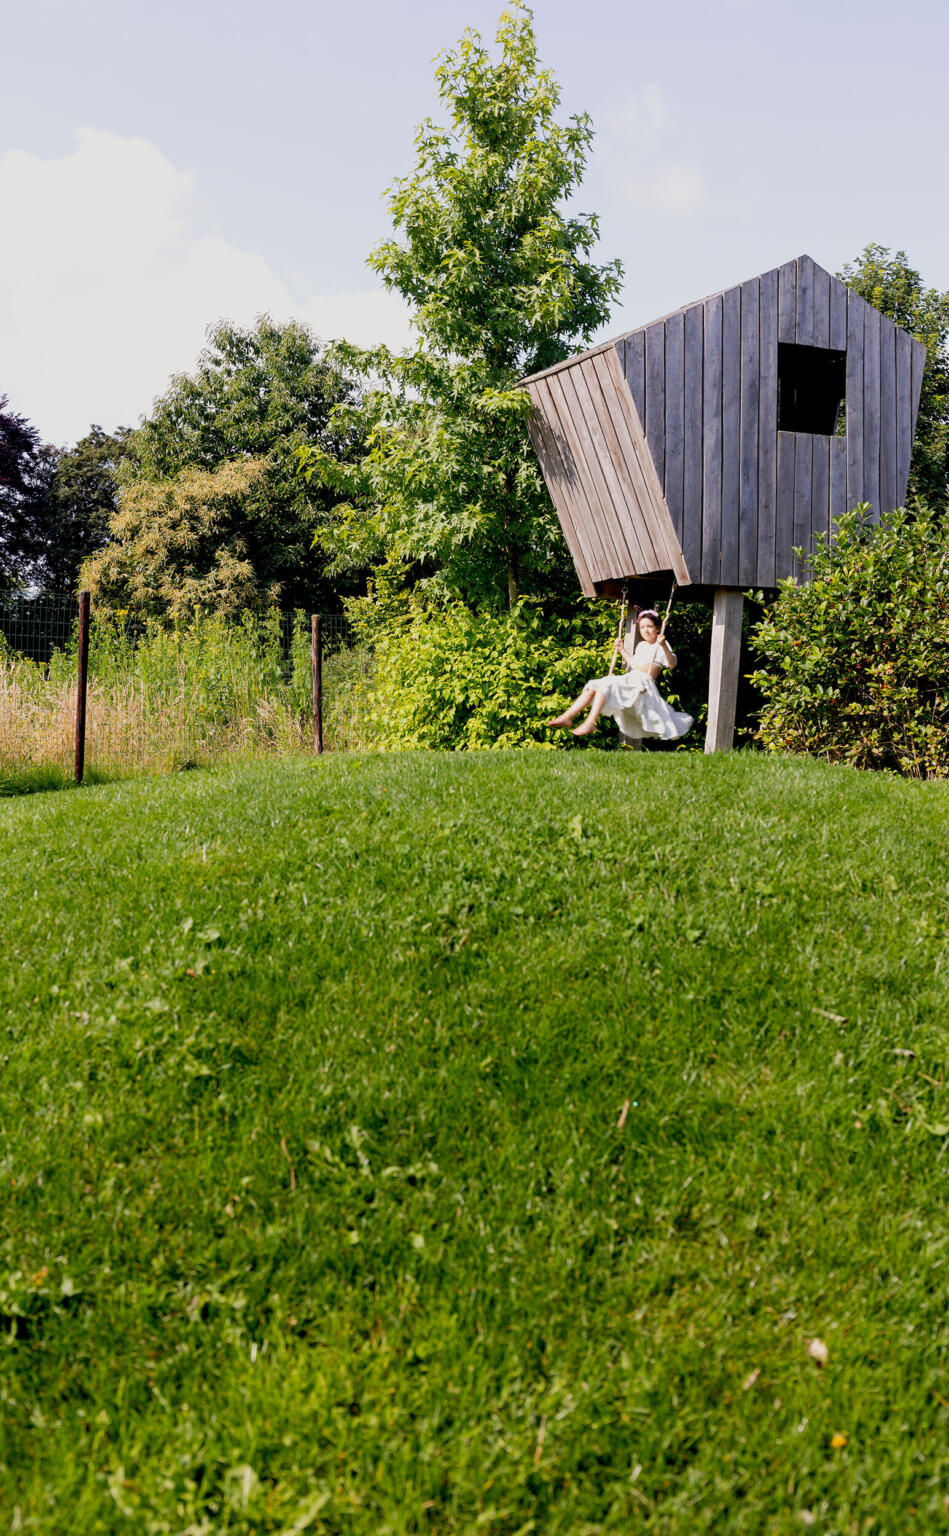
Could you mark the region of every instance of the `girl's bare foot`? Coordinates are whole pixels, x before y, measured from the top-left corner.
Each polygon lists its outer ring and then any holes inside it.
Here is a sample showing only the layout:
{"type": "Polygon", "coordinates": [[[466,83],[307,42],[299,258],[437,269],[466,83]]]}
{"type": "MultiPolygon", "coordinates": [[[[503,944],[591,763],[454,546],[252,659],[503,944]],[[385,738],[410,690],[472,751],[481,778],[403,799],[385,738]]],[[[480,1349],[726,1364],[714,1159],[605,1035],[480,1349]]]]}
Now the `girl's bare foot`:
{"type": "Polygon", "coordinates": [[[572,725],[572,717],[565,713],[549,720],[545,723],[551,727],[557,727],[564,728],[572,725]]]}
{"type": "Polygon", "coordinates": [[[580,726],[575,728],[572,733],[578,737],[582,737],[590,735],[597,729],[597,720],[591,721],[587,720],[580,726]]]}

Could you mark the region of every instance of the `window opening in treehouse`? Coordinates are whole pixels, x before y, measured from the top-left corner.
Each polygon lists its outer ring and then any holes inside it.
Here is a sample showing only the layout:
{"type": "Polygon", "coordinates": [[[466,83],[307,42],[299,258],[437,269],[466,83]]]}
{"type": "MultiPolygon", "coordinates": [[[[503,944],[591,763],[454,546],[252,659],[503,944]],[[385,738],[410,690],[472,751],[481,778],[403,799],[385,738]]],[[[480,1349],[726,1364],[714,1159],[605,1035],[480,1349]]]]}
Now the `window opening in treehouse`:
{"type": "Polygon", "coordinates": [[[846,352],[796,344],[778,343],[778,431],[830,436],[842,429],[845,417],[846,352]]]}

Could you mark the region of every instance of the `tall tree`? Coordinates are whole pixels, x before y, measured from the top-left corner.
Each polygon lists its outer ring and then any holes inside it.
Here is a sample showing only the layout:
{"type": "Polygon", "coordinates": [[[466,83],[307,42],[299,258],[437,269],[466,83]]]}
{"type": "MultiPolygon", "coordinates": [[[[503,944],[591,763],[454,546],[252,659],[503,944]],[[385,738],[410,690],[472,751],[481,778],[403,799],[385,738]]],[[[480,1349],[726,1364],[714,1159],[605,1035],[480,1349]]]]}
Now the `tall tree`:
{"type": "Polygon", "coordinates": [[[355,450],[347,430],[330,426],[332,408],[355,399],[351,382],[301,322],[279,324],[264,315],[249,329],[224,322],[213,328],[194,373],[177,375],[148,418],[122,441],[117,508],[110,521],[110,545],[84,566],[84,576],[105,601],[151,614],[181,612],[183,604],[233,607],[276,598],[288,605],[337,606],[339,582],[326,578],[326,557],[314,544],[314,531],[332,515],[339,493],[318,484],[308,487],[294,470],[298,451],[314,442],[343,461],[355,450]],[[143,559],[155,579],[141,580],[143,559]]]}
{"type": "Polygon", "coordinates": [[[900,250],[891,255],[889,248],[871,242],[854,263],[848,263],[837,275],[871,304],[927,345],[927,358],[909,480],[909,499],[917,498],[940,512],[949,508],[949,293],[925,287],[919,272],[910,266],[905,252],[900,250]]]}
{"type": "Polygon", "coordinates": [[[130,429],[122,427],[110,435],[97,425],[92,425],[88,433],[72,447],[57,453],[51,479],[48,515],[48,533],[43,560],[43,585],[50,591],[72,592],[77,587],[82,562],[106,544],[110,535],[110,521],[117,508],[117,475],[130,429]]]}
{"type": "Polygon", "coordinates": [[[257,458],[227,460],[212,471],[188,467],[165,480],[137,479],[123,485],[118,508],[110,521],[111,542],[84,563],[83,578],[100,605],[123,610],[142,618],[185,619],[196,610],[220,612],[236,617],[244,610],[264,607],[284,597],[280,582],[268,578],[268,556],[257,535],[268,523],[271,484],[267,462],[257,458]]]}
{"type": "Polygon", "coordinates": [[[581,182],[593,129],[585,114],[558,123],[559,89],[550,71],[539,67],[531,10],[516,3],[499,19],[496,60],[473,30],[441,57],[435,75],[448,123],[423,122],[416,132],[416,170],[390,188],[390,208],[397,238],[381,243],[369,260],[387,288],[401,294],[410,306],[419,344],[403,355],[339,345],[340,364],[372,382],[358,407],[336,411],[339,425],[363,423],[369,450],[357,466],[335,464],[330,455],[312,450],[303,457],[310,478],[335,485],[350,497],[347,512],[321,535],[339,566],[373,560],[394,573],[426,574],[436,590],[495,607],[514,602],[520,592],[545,593],[575,585],[563,540],[525,429],[529,401],[512,387],[520,376],[555,363],[586,343],[608,316],[623,275],[619,261],[598,265],[590,259],[599,234],[595,215],[568,211],[567,204],[581,182]]]}
{"type": "MultiPolygon", "coordinates": [[[[125,449],[125,460],[135,477],[163,480],[186,468],[214,469],[227,460],[242,457],[280,459],[286,468],[293,449],[312,441],[325,441],[336,450],[348,445],[328,430],[328,419],[334,407],[353,398],[351,382],[323,354],[321,345],[302,322],[279,323],[265,314],[247,329],[225,320],[210,329],[206,345],[193,372],[176,375],[164,395],[155,401],[151,415],[131,434],[125,449]]],[[[287,492],[299,501],[302,487],[290,478],[287,492]]]]}
{"type": "Polygon", "coordinates": [[[10,409],[6,395],[0,395],[0,591],[35,583],[40,578],[48,528],[52,477],[55,464],[55,451],[42,443],[39,432],[21,415],[10,409]]]}

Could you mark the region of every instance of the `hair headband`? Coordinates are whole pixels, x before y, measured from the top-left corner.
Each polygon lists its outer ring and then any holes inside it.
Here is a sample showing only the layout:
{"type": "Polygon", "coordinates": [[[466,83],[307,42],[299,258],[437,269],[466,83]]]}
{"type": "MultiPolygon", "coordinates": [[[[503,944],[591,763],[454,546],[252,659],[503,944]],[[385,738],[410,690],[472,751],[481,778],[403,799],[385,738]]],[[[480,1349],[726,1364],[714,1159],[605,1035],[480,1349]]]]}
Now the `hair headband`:
{"type": "Polygon", "coordinates": [[[659,617],[657,611],[652,609],[648,609],[639,611],[638,618],[640,620],[646,618],[653,619],[658,625],[658,619],[659,617]]]}

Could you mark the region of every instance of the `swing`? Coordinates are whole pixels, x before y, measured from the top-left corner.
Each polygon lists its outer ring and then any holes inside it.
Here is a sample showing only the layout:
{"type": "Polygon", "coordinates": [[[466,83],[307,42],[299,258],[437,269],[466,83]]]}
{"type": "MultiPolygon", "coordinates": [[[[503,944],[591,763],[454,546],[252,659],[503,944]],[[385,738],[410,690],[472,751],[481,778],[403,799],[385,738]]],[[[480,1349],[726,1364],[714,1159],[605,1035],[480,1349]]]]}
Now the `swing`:
{"type": "MultiPolygon", "coordinates": [[[[596,726],[600,713],[615,719],[622,740],[627,744],[639,744],[643,737],[654,737],[668,741],[679,739],[686,734],[694,722],[689,715],[674,710],[658,692],[653,674],[664,665],[658,659],[678,583],[674,579],[661,627],[657,627],[657,639],[651,643],[641,636],[626,674],[614,677],[616,658],[620,653],[628,617],[627,588],[622,589],[618,633],[618,645],[614,645],[608,675],[588,681],[574,703],[547,723],[557,728],[571,728],[575,737],[589,736],[596,726]],[[589,714],[581,726],[574,728],[574,722],[584,707],[589,707],[589,714]]],[[[634,604],[637,622],[643,612],[634,604]]],[[[676,665],[674,656],[669,664],[676,665]]]]}

